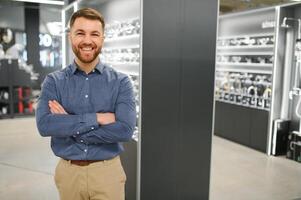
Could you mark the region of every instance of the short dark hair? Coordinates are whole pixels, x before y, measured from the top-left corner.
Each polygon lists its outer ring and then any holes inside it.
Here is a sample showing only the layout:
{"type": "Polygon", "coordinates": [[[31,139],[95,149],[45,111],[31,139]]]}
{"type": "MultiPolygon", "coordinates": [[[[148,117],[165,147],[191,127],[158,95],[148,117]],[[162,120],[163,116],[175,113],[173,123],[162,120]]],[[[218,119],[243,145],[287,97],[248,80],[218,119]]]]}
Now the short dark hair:
{"type": "Polygon", "coordinates": [[[90,8],[83,8],[73,13],[70,19],[69,26],[70,30],[71,29],[74,23],[77,18],[82,17],[93,20],[97,20],[101,22],[103,30],[104,32],[105,24],[104,19],[101,13],[94,9],[90,8]]]}

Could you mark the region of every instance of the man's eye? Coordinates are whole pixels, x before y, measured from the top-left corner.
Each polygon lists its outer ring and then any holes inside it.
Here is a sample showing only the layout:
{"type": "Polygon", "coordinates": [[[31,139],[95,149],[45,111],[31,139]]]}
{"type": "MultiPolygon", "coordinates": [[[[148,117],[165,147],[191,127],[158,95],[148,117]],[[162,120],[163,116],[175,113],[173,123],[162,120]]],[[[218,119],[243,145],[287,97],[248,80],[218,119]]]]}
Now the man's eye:
{"type": "Polygon", "coordinates": [[[79,32],[80,33],[76,33],[76,35],[85,35],[83,33],[79,32]]]}

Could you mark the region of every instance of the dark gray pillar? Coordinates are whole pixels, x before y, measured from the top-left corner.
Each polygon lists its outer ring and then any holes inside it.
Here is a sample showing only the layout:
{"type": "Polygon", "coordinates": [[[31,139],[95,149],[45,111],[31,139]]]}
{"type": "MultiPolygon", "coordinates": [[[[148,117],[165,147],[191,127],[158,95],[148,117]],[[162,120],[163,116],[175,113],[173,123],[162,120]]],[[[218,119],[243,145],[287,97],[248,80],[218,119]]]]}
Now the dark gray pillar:
{"type": "Polygon", "coordinates": [[[143,1],[143,43],[142,74],[142,110],[141,141],[141,188],[140,192],[141,200],[203,200],[209,198],[210,163],[211,151],[214,83],[217,12],[218,1],[206,0],[153,0],[151,1],[143,1]]]}
{"type": "Polygon", "coordinates": [[[41,66],[40,61],[39,34],[39,4],[33,3],[25,3],[25,27],[26,39],[27,47],[26,45],[28,64],[33,64],[34,68],[34,71],[40,71],[39,69],[41,66]]]}

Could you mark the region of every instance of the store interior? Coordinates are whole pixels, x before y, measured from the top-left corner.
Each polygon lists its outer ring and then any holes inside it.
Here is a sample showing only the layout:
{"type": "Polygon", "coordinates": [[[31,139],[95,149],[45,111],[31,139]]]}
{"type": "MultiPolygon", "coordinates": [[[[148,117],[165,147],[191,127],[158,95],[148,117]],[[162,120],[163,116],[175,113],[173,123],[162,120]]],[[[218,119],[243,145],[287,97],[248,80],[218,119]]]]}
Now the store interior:
{"type": "MultiPolygon", "coordinates": [[[[217,14],[216,31],[211,36],[216,35],[215,60],[211,69],[214,73],[214,86],[212,105],[212,118],[207,122],[213,125],[205,151],[199,153],[209,164],[208,170],[200,171],[209,177],[208,186],[194,184],[193,188],[209,188],[203,199],[218,200],[252,199],[261,200],[296,200],[301,199],[301,81],[301,2],[290,0],[220,0],[217,14]],[[206,149],[210,151],[208,155],[206,149]]],[[[86,7],[91,7],[102,12],[106,21],[104,46],[100,55],[100,61],[129,76],[134,87],[137,115],[137,122],[132,141],[124,144],[125,150],[121,157],[127,175],[126,200],[135,200],[144,199],[146,195],[140,193],[150,191],[145,180],[149,180],[148,168],[143,168],[144,163],[150,163],[142,157],[147,154],[143,147],[153,145],[147,143],[149,130],[145,128],[149,114],[144,117],[143,112],[149,102],[145,99],[148,93],[148,82],[141,80],[160,81],[158,77],[151,79],[144,74],[151,70],[147,67],[153,55],[148,55],[146,44],[150,44],[143,29],[154,26],[154,22],[145,16],[141,9],[144,1],[136,0],[80,0],[76,1],[60,0],[41,1],[13,0],[1,0],[0,6],[0,137],[3,143],[0,148],[0,199],[13,200],[37,200],[44,199],[55,200],[59,198],[53,179],[54,171],[59,158],[55,157],[51,151],[49,138],[42,138],[36,129],[35,110],[41,90],[41,85],[46,75],[62,68],[73,62],[74,57],[68,38],[68,20],[74,11],[86,7]]],[[[184,139],[181,148],[185,148],[186,137],[182,136],[174,140],[184,139]]],[[[200,91],[200,96],[206,96],[204,91],[200,91]]],[[[160,39],[160,34],[152,36],[160,39]]],[[[205,184],[207,180],[203,182],[191,182],[205,184]]],[[[190,142],[197,145],[196,140],[190,142]]],[[[182,193],[178,198],[184,198],[182,193]]],[[[185,179],[181,177],[174,180],[185,179]]]]}

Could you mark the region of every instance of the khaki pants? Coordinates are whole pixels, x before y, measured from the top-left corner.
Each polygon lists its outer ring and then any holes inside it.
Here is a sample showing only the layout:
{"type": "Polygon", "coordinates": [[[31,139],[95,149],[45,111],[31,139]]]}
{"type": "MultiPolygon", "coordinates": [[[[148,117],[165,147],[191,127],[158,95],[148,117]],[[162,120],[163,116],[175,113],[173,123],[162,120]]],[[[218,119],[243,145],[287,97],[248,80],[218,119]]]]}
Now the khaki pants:
{"type": "Polygon", "coordinates": [[[96,162],[86,166],[80,166],[72,164],[68,161],[61,159],[58,164],[55,171],[55,182],[58,189],[61,200],[125,200],[124,191],[126,176],[123,169],[121,164],[119,156],[118,156],[110,160],[96,162]]]}

